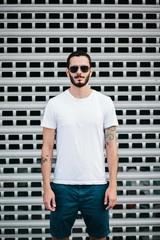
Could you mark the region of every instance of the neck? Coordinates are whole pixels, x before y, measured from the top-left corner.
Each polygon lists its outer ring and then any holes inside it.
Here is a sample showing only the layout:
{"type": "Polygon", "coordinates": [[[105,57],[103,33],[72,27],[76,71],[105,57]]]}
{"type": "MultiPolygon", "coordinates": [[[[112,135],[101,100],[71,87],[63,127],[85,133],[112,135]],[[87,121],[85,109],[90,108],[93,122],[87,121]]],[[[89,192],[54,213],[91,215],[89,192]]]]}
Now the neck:
{"type": "Polygon", "coordinates": [[[80,99],[87,98],[92,92],[92,91],[87,83],[84,87],[79,88],[75,86],[72,84],[71,85],[69,89],[70,93],[76,98],[80,99]]]}

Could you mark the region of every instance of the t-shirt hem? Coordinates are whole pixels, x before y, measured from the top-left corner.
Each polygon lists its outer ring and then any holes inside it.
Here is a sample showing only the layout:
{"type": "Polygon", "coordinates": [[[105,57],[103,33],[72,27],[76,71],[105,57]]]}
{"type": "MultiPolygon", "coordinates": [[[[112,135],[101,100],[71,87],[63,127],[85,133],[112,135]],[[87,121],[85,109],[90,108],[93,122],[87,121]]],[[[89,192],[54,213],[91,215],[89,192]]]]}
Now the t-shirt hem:
{"type": "Polygon", "coordinates": [[[119,126],[118,122],[113,122],[115,123],[109,124],[104,126],[104,128],[109,128],[113,126],[119,126]]]}
{"type": "Polygon", "coordinates": [[[70,185],[102,185],[107,183],[107,181],[105,180],[101,181],[103,180],[99,181],[71,181],[57,180],[53,180],[53,183],[59,184],[70,185]]]}
{"type": "Polygon", "coordinates": [[[39,126],[51,129],[56,129],[56,127],[55,126],[51,126],[46,124],[43,124],[43,123],[39,126]]]}

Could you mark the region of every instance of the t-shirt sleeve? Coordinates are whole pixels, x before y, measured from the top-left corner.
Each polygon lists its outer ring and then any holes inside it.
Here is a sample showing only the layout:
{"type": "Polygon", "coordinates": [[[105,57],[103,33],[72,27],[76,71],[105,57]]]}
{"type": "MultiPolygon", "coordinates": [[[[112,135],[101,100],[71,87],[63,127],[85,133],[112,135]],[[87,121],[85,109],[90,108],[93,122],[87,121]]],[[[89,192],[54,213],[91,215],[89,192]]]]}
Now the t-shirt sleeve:
{"type": "Polygon", "coordinates": [[[104,123],[104,128],[108,128],[112,126],[118,126],[117,116],[116,115],[115,108],[113,102],[109,96],[107,100],[105,103],[105,108],[104,123]]]}
{"type": "Polygon", "coordinates": [[[54,108],[53,101],[51,100],[49,100],[45,108],[43,117],[41,121],[41,126],[44,127],[52,129],[56,129],[56,117],[54,108]]]}

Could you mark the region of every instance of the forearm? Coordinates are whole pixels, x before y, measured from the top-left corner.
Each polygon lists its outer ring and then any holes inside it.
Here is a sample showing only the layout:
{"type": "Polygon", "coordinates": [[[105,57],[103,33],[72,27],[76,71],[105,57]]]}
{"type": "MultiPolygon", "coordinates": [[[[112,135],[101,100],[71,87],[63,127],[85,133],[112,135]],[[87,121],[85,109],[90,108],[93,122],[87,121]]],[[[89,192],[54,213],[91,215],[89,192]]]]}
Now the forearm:
{"type": "Polygon", "coordinates": [[[114,207],[116,203],[117,199],[117,180],[118,162],[118,154],[116,140],[116,127],[114,126],[111,127],[107,128],[106,127],[105,132],[106,148],[107,160],[109,173],[110,179],[109,187],[107,189],[105,195],[104,204],[106,205],[109,199],[109,204],[107,205],[106,210],[107,210],[114,207]]]}
{"type": "Polygon", "coordinates": [[[109,186],[106,191],[105,195],[104,204],[106,205],[109,199],[109,204],[107,205],[106,210],[107,210],[114,207],[116,203],[117,199],[117,178],[118,162],[118,158],[116,142],[115,142],[108,145],[106,143],[107,158],[109,173],[110,179],[109,186]]]}
{"type": "Polygon", "coordinates": [[[43,191],[44,189],[43,197],[43,201],[46,208],[47,209],[51,211],[55,211],[56,204],[55,200],[55,196],[51,188],[50,183],[50,178],[52,166],[53,154],[53,150],[55,133],[55,129],[51,129],[43,127],[43,144],[41,158],[41,168],[43,179],[43,191]],[[51,203],[52,201],[52,205],[51,207],[51,203]]]}
{"type": "Polygon", "coordinates": [[[117,179],[118,163],[118,155],[117,146],[115,145],[113,146],[111,146],[110,149],[107,149],[107,160],[109,173],[110,179],[110,186],[115,187],[117,187],[117,179]]]}
{"type": "Polygon", "coordinates": [[[105,129],[105,133],[106,147],[107,160],[109,173],[110,179],[110,186],[117,186],[117,180],[118,162],[118,153],[116,141],[116,127],[112,126],[114,127],[112,127],[105,129]]]}
{"type": "Polygon", "coordinates": [[[41,168],[43,179],[43,188],[46,189],[49,187],[50,187],[50,178],[52,166],[53,153],[53,149],[43,146],[42,148],[41,163],[41,168]]]}

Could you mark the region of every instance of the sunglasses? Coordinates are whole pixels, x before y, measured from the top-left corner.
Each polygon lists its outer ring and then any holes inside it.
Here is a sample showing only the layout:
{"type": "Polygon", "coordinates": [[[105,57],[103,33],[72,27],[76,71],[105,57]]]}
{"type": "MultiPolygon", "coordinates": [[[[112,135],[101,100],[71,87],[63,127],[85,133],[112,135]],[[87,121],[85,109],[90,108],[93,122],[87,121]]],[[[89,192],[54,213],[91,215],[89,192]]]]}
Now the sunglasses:
{"type": "Polygon", "coordinates": [[[81,71],[85,73],[89,71],[90,67],[86,65],[76,66],[78,65],[74,65],[69,68],[70,72],[75,73],[77,72],[79,67],[80,67],[81,71]]]}

